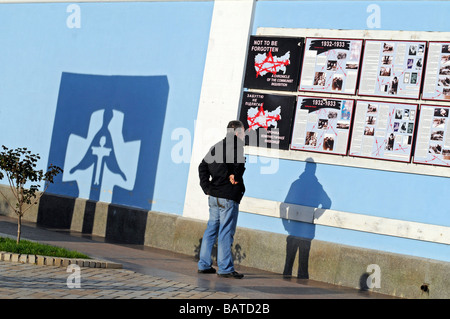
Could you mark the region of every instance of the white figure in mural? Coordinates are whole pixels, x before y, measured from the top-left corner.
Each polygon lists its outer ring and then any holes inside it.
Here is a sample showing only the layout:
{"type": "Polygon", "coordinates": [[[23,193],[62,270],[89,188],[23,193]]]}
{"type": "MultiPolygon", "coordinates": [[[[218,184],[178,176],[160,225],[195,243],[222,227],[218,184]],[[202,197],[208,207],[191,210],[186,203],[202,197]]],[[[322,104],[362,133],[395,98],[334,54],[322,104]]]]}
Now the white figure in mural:
{"type": "Polygon", "coordinates": [[[104,157],[106,157],[110,155],[112,149],[111,148],[107,148],[105,147],[106,139],[103,135],[100,139],[100,144],[97,148],[97,146],[93,146],[91,147],[93,155],[97,156],[97,161],[96,168],[94,185],[99,185],[100,181],[99,183],[100,174],[103,169],[103,161],[104,157]]]}
{"type": "Polygon", "coordinates": [[[140,149],[140,141],[125,142],[122,133],[124,114],[116,110],[100,110],[92,113],[86,138],[73,134],[69,136],[64,167],[63,182],[76,181],[79,191],[79,197],[111,203],[114,187],[118,186],[127,190],[133,190],[135,182],[140,149]]]}

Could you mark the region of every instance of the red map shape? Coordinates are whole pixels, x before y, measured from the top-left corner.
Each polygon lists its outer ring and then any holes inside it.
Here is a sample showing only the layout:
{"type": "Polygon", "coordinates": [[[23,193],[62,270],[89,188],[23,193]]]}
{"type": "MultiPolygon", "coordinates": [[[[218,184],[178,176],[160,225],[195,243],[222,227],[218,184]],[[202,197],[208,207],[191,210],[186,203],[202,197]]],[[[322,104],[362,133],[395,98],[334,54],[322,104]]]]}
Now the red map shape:
{"type": "Polygon", "coordinates": [[[275,121],[279,121],[282,117],[279,115],[274,116],[266,115],[266,113],[263,108],[264,103],[262,103],[256,115],[252,117],[248,116],[247,118],[249,125],[249,129],[251,130],[260,127],[267,129],[268,127],[268,122],[275,120],[275,121]],[[263,124],[258,122],[257,119],[260,117],[265,117],[265,123],[263,124]]]}
{"type": "Polygon", "coordinates": [[[260,63],[255,62],[256,73],[256,77],[258,77],[262,72],[273,73],[271,74],[276,74],[278,70],[276,69],[282,66],[286,66],[290,64],[289,60],[288,59],[281,61],[274,61],[271,49],[266,57],[264,61],[260,63]],[[263,67],[264,65],[268,65],[268,67],[263,67]]]}

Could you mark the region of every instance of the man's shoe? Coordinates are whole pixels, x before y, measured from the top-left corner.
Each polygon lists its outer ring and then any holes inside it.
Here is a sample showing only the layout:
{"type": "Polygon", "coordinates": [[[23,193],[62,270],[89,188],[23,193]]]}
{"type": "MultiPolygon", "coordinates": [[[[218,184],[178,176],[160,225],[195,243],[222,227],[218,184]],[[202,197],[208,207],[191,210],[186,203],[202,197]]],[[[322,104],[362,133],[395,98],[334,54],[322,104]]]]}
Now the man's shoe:
{"type": "Polygon", "coordinates": [[[216,273],[216,270],[215,269],[211,267],[212,268],[202,270],[198,270],[198,273],[207,274],[211,274],[216,273]]]}
{"type": "Polygon", "coordinates": [[[230,278],[240,279],[244,277],[244,275],[239,273],[235,271],[234,271],[230,273],[219,274],[219,273],[217,274],[219,277],[230,278]]]}

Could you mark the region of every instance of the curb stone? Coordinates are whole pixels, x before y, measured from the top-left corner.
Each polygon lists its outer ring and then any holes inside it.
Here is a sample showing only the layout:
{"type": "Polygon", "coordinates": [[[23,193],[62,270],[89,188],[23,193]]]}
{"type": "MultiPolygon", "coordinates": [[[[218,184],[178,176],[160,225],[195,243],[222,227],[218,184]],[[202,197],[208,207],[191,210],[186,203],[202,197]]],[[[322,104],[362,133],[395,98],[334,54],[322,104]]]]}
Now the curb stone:
{"type": "Polygon", "coordinates": [[[69,258],[57,257],[45,256],[29,254],[22,254],[0,251],[0,261],[8,261],[22,263],[41,265],[51,266],[66,267],[72,264],[77,265],[81,267],[94,268],[122,269],[122,264],[107,261],[91,259],[69,258]]]}

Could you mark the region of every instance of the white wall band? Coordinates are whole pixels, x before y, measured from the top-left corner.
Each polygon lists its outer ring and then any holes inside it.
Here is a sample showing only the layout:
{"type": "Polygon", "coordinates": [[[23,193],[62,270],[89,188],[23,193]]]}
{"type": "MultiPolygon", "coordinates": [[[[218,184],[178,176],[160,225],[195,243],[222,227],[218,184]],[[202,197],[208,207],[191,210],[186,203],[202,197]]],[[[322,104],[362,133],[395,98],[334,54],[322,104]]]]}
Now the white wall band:
{"type": "Polygon", "coordinates": [[[280,202],[249,197],[244,197],[240,205],[240,211],[255,214],[298,221],[313,224],[353,230],[378,234],[431,242],[445,244],[450,244],[450,227],[421,223],[352,213],[328,209],[317,208],[280,202]]]}
{"type": "Polygon", "coordinates": [[[207,199],[199,185],[198,166],[201,160],[211,146],[225,136],[228,122],[236,119],[241,97],[243,78],[243,72],[246,60],[246,54],[254,8],[255,0],[215,1],[211,25],[209,42],[205,65],[205,68],[192,150],[192,156],[190,164],[183,216],[205,220],[209,217],[207,199]]]}

